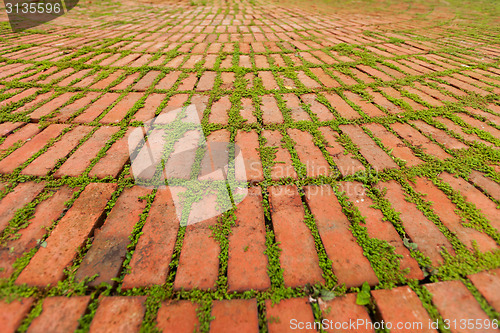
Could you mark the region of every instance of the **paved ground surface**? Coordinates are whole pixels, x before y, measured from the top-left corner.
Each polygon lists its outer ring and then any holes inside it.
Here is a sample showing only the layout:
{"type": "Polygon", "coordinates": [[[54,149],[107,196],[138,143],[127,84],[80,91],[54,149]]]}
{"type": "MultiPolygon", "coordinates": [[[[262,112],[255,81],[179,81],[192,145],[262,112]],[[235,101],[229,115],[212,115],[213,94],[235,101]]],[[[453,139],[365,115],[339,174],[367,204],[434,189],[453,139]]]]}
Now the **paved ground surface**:
{"type": "MultiPolygon", "coordinates": [[[[3,332],[129,331],[204,332],[289,332],[291,318],[306,324],[326,319],[337,325],[354,320],[423,323],[423,328],[395,329],[391,332],[491,332],[500,311],[500,212],[500,83],[498,23],[477,11],[470,21],[457,16],[452,7],[410,1],[383,7],[379,10],[311,8],[307,3],[298,4],[225,1],[145,4],[106,1],[82,3],[67,15],[31,31],[15,34],[9,31],[4,10],[0,40],[0,233],[0,324],[3,332]],[[179,224],[169,190],[136,187],[130,173],[128,135],[145,120],[193,103],[202,111],[202,126],[209,141],[235,141],[253,167],[246,170],[250,194],[235,208],[218,217],[186,227],[179,224]],[[429,322],[439,321],[439,329],[429,328],[429,322]]],[[[366,326],[322,330],[329,332],[374,332],[366,326]]]]}

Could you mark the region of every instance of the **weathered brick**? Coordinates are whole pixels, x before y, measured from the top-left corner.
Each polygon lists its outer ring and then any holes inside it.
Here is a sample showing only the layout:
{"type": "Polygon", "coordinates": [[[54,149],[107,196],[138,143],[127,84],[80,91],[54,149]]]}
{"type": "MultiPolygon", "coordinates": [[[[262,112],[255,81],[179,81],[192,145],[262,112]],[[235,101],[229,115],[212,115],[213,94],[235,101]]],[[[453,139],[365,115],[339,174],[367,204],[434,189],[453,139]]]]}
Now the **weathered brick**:
{"type": "Polygon", "coordinates": [[[144,106],[135,113],[132,118],[133,121],[140,121],[144,122],[151,119],[155,116],[155,113],[163,101],[165,97],[163,94],[154,93],[149,95],[148,95],[144,102],[144,106]]]}
{"type": "Polygon", "coordinates": [[[489,328],[476,329],[476,325],[472,330],[466,326],[460,326],[461,320],[473,319],[474,321],[478,320],[483,323],[491,320],[482,309],[465,285],[459,281],[447,281],[424,285],[432,295],[432,302],[436,307],[442,317],[450,322],[449,329],[452,333],[493,332],[497,332],[497,329],[489,328]]]}
{"type": "Polygon", "coordinates": [[[498,291],[500,287],[500,269],[495,269],[493,270],[485,271],[467,276],[484,297],[491,306],[498,312],[500,308],[500,295],[498,291]]]}
{"type": "Polygon", "coordinates": [[[374,333],[375,331],[371,325],[372,322],[366,308],[360,305],[356,304],[356,294],[346,294],[346,295],[321,303],[320,306],[323,318],[327,320],[329,327],[324,328],[327,333],[332,333],[343,332],[341,333],[353,332],[350,328],[349,323],[353,322],[357,323],[359,319],[363,324],[356,327],[356,333],[374,333]]]}
{"type": "Polygon", "coordinates": [[[228,96],[224,96],[217,101],[213,103],[210,114],[209,119],[210,122],[213,123],[227,124],[229,117],[229,113],[228,115],[229,110],[231,107],[231,102],[228,96]]]}
{"type": "Polygon", "coordinates": [[[436,157],[442,159],[450,158],[452,156],[447,153],[440,147],[436,144],[431,141],[430,140],[408,124],[396,123],[389,126],[400,136],[414,146],[420,148],[425,153],[436,157]]]}
{"type": "Polygon", "coordinates": [[[371,88],[366,88],[367,92],[373,97],[373,102],[378,105],[384,108],[388,112],[393,114],[397,114],[405,111],[401,107],[397,105],[396,105],[388,100],[387,98],[378,92],[373,91],[371,88]]]}
{"type": "Polygon", "coordinates": [[[330,104],[340,115],[342,117],[350,120],[354,119],[361,118],[361,115],[356,112],[351,106],[338,95],[334,93],[325,93],[324,95],[327,100],[330,104]]]}
{"type": "Polygon", "coordinates": [[[107,93],[102,95],[99,99],[95,101],[85,110],[77,117],[73,121],[81,123],[86,123],[90,122],[94,120],[99,116],[119,98],[120,94],[116,93],[107,93]]]}
{"type": "Polygon", "coordinates": [[[301,176],[314,177],[322,175],[329,176],[331,167],[325,159],[320,149],[314,145],[313,137],[310,133],[302,131],[298,129],[288,129],[287,132],[295,143],[295,149],[300,160],[306,167],[306,175],[301,176]]]}
{"type": "Polygon", "coordinates": [[[370,75],[383,81],[391,81],[394,79],[393,78],[378,70],[369,66],[363,65],[359,64],[361,65],[357,65],[356,68],[365,73],[370,75]]]}
{"type": "Polygon", "coordinates": [[[108,87],[122,75],[125,73],[121,70],[117,70],[105,78],[97,82],[90,87],[92,89],[104,89],[108,87]]]}
{"type": "Polygon", "coordinates": [[[310,89],[314,89],[321,88],[321,85],[317,82],[311,78],[303,71],[298,71],[297,73],[297,77],[300,82],[307,88],[310,89]]]}
{"type": "Polygon", "coordinates": [[[19,300],[15,300],[9,303],[5,301],[0,301],[0,327],[2,327],[2,332],[9,333],[14,333],[21,324],[23,320],[28,314],[34,301],[34,298],[23,298],[19,300]]]}
{"type": "Polygon", "coordinates": [[[147,297],[141,296],[114,296],[112,297],[103,297],[98,307],[90,326],[89,333],[113,332],[139,332],[140,328],[146,309],[144,303],[147,297]]]}
{"type": "Polygon", "coordinates": [[[378,280],[368,260],[363,254],[363,250],[357,242],[350,229],[350,222],[344,214],[332,188],[328,185],[320,186],[307,186],[304,188],[308,205],[315,219],[318,230],[327,254],[333,264],[332,268],[340,284],[345,283],[347,288],[361,286],[365,281],[372,285],[378,284],[378,280]]]}
{"type": "Polygon", "coordinates": [[[389,290],[374,290],[371,292],[375,302],[378,314],[386,323],[390,322],[392,326],[390,331],[396,333],[412,333],[417,331],[428,333],[437,332],[437,330],[429,327],[430,318],[418,297],[416,293],[407,286],[403,286],[389,290]]]}
{"type": "Polygon", "coordinates": [[[471,228],[467,228],[462,225],[461,218],[454,212],[457,208],[455,204],[429,180],[422,178],[417,178],[415,184],[411,184],[417,192],[425,195],[424,200],[432,203],[432,208],[439,217],[442,222],[450,231],[455,233],[458,239],[468,248],[473,250],[472,241],[476,241],[478,246],[481,251],[490,251],[498,248],[495,242],[485,234],[471,228]]]}
{"type": "Polygon", "coordinates": [[[311,120],[309,116],[305,110],[300,106],[300,101],[298,97],[294,94],[288,93],[290,94],[283,94],[282,97],[284,101],[286,106],[289,110],[291,116],[294,121],[309,121],[311,120]]]}
{"type": "Polygon", "coordinates": [[[398,165],[378,146],[376,144],[361,128],[354,125],[341,125],[340,128],[344,133],[348,135],[355,144],[359,147],[359,151],[368,162],[372,165],[375,170],[380,170],[394,168],[398,168],[398,165]]]}
{"type": "Polygon", "coordinates": [[[472,170],[469,176],[469,178],[474,184],[478,186],[485,191],[496,200],[500,201],[500,185],[488,177],[474,170],[472,170]]]}
{"type": "Polygon", "coordinates": [[[500,222],[499,209],[497,209],[497,205],[486,196],[486,195],[463,179],[461,178],[457,178],[446,172],[444,172],[439,175],[446,183],[450,184],[453,189],[458,192],[464,197],[466,201],[473,203],[484,215],[489,221],[492,226],[500,231],[500,222]]]}
{"type": "Polygon", "coordinates": [[[262,103],[261,107],[262,113],[262,120],[265,125],[275,123],[281,123],[284,121],[283,116],[279,108],[273,95],[263,95],[262,98],[262,103]]]}
{"type": "Polygon", "coordinates": [[[490,142],[480,139],[476,134],[472,133],[468,133],[463,130],[464,128],[454,122],[450,119],[442,117],[437,117],[434,119],[443,124],[450,130],[454,132],[462,137],[466,140],[468,141],[482,143],[488,146],[494,145],[490,142]]]}
{"type": "Polygon", "coordinates": [[[54,139],[61,134],[64,129],[68,127],[68,125],[60,124],[53,124],[48,126],[45,130],[38,134],[30,141],[26,143],[2,160],[0,162],[0,173],[9,173],[14,171],[18,167],[32,157],[35,153],[39,152],[42,148],[48,144],[50,140],[54,139]]]}
{"type": "Polygon", "coordinates": [[[100,123],[106,124],[113,123],[118,123],[122,121],[126,117],[128,113],[134,106],[144,95],[141,93],[137,93],[131,92],[121,99],[112,109],[108,111],[100,121],[100,123]]]}
{"type": "Polygon", "coordinates": [[[55,120],[60,122],[64,122],[66,121],[75,114],[76,114],[81,110],[89,105],[102,94],[98,92],[90,92],[84,96],[85,97],[80,98],[69,104],[57,110],[57,111],[51,119],[51,120],[55,120]]]}
{"type": "Polygon", "coordinates": [[[263,130],[262,135],[266,140],[265,147],[276,147],[275,163],[269,171],[272,180],[276,180],[280,178],[290,177],[297,178],[297,175],[293,166],[290,154],[287,149],[282,147],[283,138],[279,131],[263,130]]]}
{"type": "Polygon", "coordinates": [[[77,145],[83,138],[91,132],[92,128],[87,126],[78,126],[66,134],[57,142],[44,153],[28,165],[22,172],[22,174],[40,176],[45,176],[49,171],[53,169],[57,162],[68,155],[77,145]]]}
{"type": "Polygon", "coordinates": [[[0,136],[4,137],[5,136],[11,134],[12,132],[26,124],[27,123],[19,122],[5,122],[1,124],[0,125],[0,136]]]}
{"type": "Polygon", "coordinates": [[[243,98],[242,97],[241,102],[242,109],[240,110],[240,114],[243,119],[247,119],[249,123],[253,123],[257,122],[257,119],[254,114],[253,115],[255,109],[253,105],[252,99],[248,98],[243,98]]]}
{"type": "Polygon", "coordinates": [[[90,300],[90,296],[75,296],[71,297],[57,296],[55,297],[47,297],[43,302],[41,314],[32,321],[27,332],[32,333],[59,332],[71,332],[76,330],[79,325],[79,320],[84,314],[90,300]]]}
{"type": "Polygon", "coordinates": [[[442,144],[447,148],[452,149],[467,149],[468,146],[447,134],[447,133],[432,126],[421,120],[414,120],[409,122],[426,134],[429,135],[437,141],[442,144]]]}
{"type": "Polygon", "coordinates": [[[218,244],[212,237],[212,231],[209,227],[215,225],[216,217],[187,226],[185,234],[174,285],[174,289],[178,290],[182,288],[187,289],[199,288],[200,289],[214,289],[218,277],[219,259],[218,257],[220,249],[218,244]]]}
{"type": "Polygon", "coordinates": [[[315,114],[318,118],[319,121],[329,121],[334,119],[334,116],[326,106],[317,101],[316,96],[315,94],[306,94],[301,96],[302,101],[306,104],[309,104],[309,108],[311,112],[315,114]]]}
{"type": "Polygon", "coordinates": [[[58,170],[54,173],[54,177],[59,178],[63,176],[78,176],[83,173],[106,143],[119,129],[118,127],[113,127],[103,126],[93,133],[91,137],[74,152],[58,170]]]}
{"type": "Polygon", "coordinates": [[[235,328],[242,332],[258,332],[259,330],[258,320],[257,303],[255,299],[242,300],[236,299],[228,300],[214,301],[211,314],[214,318],[210,324],[210,332],[216,333],[233,332],[235,328]]]}
{"type": "Polygon", "coordinates": [[[392,98],[406,102],[414,111],[418,111],[426,109],[424,106],[403,95],[398,91],[395,89],[391,87],[378,87],[383,93],[392,98]]]}
{"type": "Polygon", "coordinates": [[[248,189],[248,195],[242,202],[238,204],[235,215],[237,219],[235,224],[232,228],[229,236],[228,281],[228,288],[230,291],[263,290],[270,288],[270,282],[267,272],[267,258],[264,252],[266,249],[265,225],[262,203],[262,197],[259,187],[253,187],[248,189]]]}
{"type": "Polygon", "coordinates": [[[454,254],[453,247],[439,229],[432,221],[428,220],[422,212],[418,210],[415,204],[406,201],[406,195],[401,186],[396,181],[393,180],[380,183],[375,187],[382,191],[385,187],[387,191],[386,198],[390,202],[392,207],[398,212],[403,226],[411,241],[417,244],[419,249],[424,255],[428,256],[434,265],[438,265],[442,263],[443,259],[441,253],[444,247],[449,254],[454,254]]]}
{"type": "Polygon", "coordinates": [[[196,311],[197,305],[188,301],[181,300],[179,301],[166,301],[162,303],[160,309],[158,310],[157,323],[157,327],[164,333],[174,332],[183,333],[193,333],[199,326],[198,319],[196,311]]]}
{"type": "Polygon", "coordinates": [[[66,214],[60,221],[46,241],[48,246],[40,248],[33,257],[28,265],[21,273],[15,283],[32,285],[44,287],[48,284],[53,285],[64,278],[64,270],[71,262],[75,256],[78,248],[83,245],[85,241],[92,231],[104,212],[104,209],[113,192],[116,188],[116,184],[89,184],[66,214]]]}
{"type": "MultiPolygon", "coordinates": [[[[71,198],[76,189],[72,189],[68,187],[62,187],[54,194],[51,197],[37,205],[33,217],[27,221],[30,224],[17,232],[20,235],[18,239],[8,240],[3,247],[0,247],[0,267],[4,268],[0,272],[0,278],[6,278],[10,276],[14,270],[13,265],[15,261],[23,255],[23,253],[37,246],[37,240],[41,239],[46,233],[46,227],[50,227],[53,222],[57,220],[66,209],[65,203],[71,198]]],[[[28,185],[30,190],[40,191],[41,187],[31,183],[24,183],[28,185]]],[[[21,205],[26,202],[25,198],[31,198],[31,196],[26,197],[16,198],[21,205]]],[[[2,211],[1,221],[8,221],[10,218],[4,218],[6,211],[2,211]]],[[[15,210],[17,206],[6,202],[11,210],[15,210]]],[[[8,196],[3,200],[13,200],[8,196]]],[[[2,200],[0,207],[5,207],[2,200]]],[[[22,184],[17,187],[24,185],[22,184]]]]}
{"type": "Polygon", "coordinates": [[[457,113],[456,116],[457,116],[470,126],[475,127],[486,132],[490,133],[493,137],[498,138],[500,137],[500,130],[497,129],[466,114],[461,113],[457,113]]]}
{"type": "Polygon", "coordinates": [[[208,91],[213,89],[215,81],[217,74],[216,72],[209,71],[205,71],[202,76],[201,76],[196,88],[196,91],[208,91]]]}
{"type": "Polygon", "coordinates": [[[36,124],[29,123],[24,126],[13,133],[7,136],[4,141],[0,145],[0,151],[4,151],[13,146],[17,143],[25,142],[40,132],[40,127],[36,124]]]}
{"type": "MultiPolygon", "coordinates": [[[[18,102],[24,99],[33,95],[39,91],[39,89],[35,88],[29,88],[21,92],[16,92],[16,94],[9,98],[5,99],[0,102],[0,108],[1,108],[10,104],[18,102]]],[[[2,92],[5,93],[7,92],[2,92]]]]}
{"type": "Polygon", "coordinates": [[[348,175],[352,175],[358,171],[366,169],[361,162],[355,158],[350,153],[346,155],[344,149],[341,144],[337,142],[338,134],[333,131],[330,127],[320,127],[319,130],[323,136],[326,141],[325,144],[325,149],[335,163],[340,173],[344,176],[348,175]]]}
{"type": "Polygon", "coordinates": [[[262,83],[264,87],[264,89],[268,90],[272,90],[277,89],[279,88],[275,79],[272,72],[266,71],[259,71],[258,74],[259,77],[262,81],[262,83]]]}
{"type": "Polygon", "coordinates": [[[302,286],[307,283],[312,284],[323,281],[322,272],[319,266],[319,262],[315,247],[314,240],[309,229],[304,221],[305,214],[302,202],[299,194],[295,186],[271,186],[269,190],[272,221],[276,239],[281,249],[280,260],[281,266],[283,270],[284,281],[285,287],[295,287],[302,286]]]}
{"type": "Polygon", "coordinates": [[[269,333],[283,333],[292,331],[296,329],[300,329],[300,332],[318,332],[312,325],[314,325],[314,317],[311,306],[306,298],[293,298],[291,299],[281,300],[279,303],[275,304],[270,300],[266,300],[265,304],[266,308],[266,316],[269,333]],[[298,323],[305,326],[299,328],[298,323]],[[306,327],[307,323],[311,327],[306,327]]]}
{"type": "Polygon", "coordinates": [[[130,263],[131,269],[129,273],[125,275],[122,288],[126,289],[149,286],[156,284],[163,284],[166,280],[169,270],[169,266],[176,241],[179,224],[176,213],[170,190],[166,189],[160,189],[157,193],[148,215],[147,219],[136,247],[130,263]]]}
{"type": "Polygon", "coordinates": [[[146,205],[146,200],[139,198],[149,194],[150,190],[137,186],[124,190],[117,200],[102,227],[94,231],[95,236],[91,247],[83,259],[76,273],[76,279],[81,280],[99,274],[96,278],[89,282],[89,286],[97,286],[104,282],[111,284],[115,283],[111,279],[117,277],[121,270],[123,261],[126,255],[127,249],[134,226],[139,222],[140,216],[146,205]]]}
{"type": "Polygon", "coordinates": [[[363,112],[369,117],[375,117],[384,116],[386,115],[383,111],[378,108],[373,104],[367,101],[362,99],[360,96],[349,91],[344,91],[343,93],[350,101],[354,103],[360,107],[362,112],[363,112]]]}
{"type": "Polygon", "coordinates": [[[364,125],[374,136],[380,140],[385,147],[391,150],[391,154],[396,157],[405,161],[406,161],[406,166],[410,166],[409,167],[421,164],[422,160],[415,156],[413,152],[407,147],[404,144],[398,137],[393,134],[382,125],[380,124],[373,123],[364,125]]]}
{"type": "Polygon", "coordinates": [[[342,182],[339,188],[350,200],[365,218],[365,226],[370,237],[383,240],[393,246],[396,254],[401,255],[400,264],[401,269],[409,269],[408,278],[423,279],[423,274],[415,259],[411,257],[409,250],[405,247],[398,233],[390,221],[385,220],[381,211],[372,207],[374,204],[373,200],[366,195],[366,190],[361,183],[355,182],[342,182]]]}
{"type": "Polygon", "coordinates": [[[259,182],[263,181],[263,172],[261,160],[260,161],[258,134],[255,132],[247,132],[242,130],[238,130],[236,137],[235,142],[241,153],[243,157],[243,161],[245,168],[245,174],[241,173],[241,169],[237,169],[235,177],[237,180],[255,182],[259,182]]]}
{"type": "Polygon", "coordinates": [[[181,73],[180,71],[174,71],[169,73],[156,84],[155,89],[166,90],[168,90],[172,88],[177,81],[181,73]]]}

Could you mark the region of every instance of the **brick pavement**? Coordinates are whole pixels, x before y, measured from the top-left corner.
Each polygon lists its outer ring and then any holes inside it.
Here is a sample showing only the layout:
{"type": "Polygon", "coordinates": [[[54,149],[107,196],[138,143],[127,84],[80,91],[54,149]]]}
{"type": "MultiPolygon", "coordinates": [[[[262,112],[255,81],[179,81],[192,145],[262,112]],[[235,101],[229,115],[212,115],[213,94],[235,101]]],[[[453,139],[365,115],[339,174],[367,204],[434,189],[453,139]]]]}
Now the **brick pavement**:
{"type": "MultiPolygon", "coordinates": [[[[343,8],[327,11],[304,4],[195,0],[147,4],[127,1],[94,3],[83,1],[67,15],[29,31],[14,34],[3,25],[0,29],[0,325],[2,332],[148,332],[157,330],[167,332],[261,332],[318,331],[318,323],[324,323],[323,332],[380,332],[380,322],[417,326],[392,327],[391,332],[494,332],[500,313],[500,218],[500,76],[498,39],[494,30],[455,20],[452,7],[396,4],[379,12],[343,8]],[[193,225],[181,226],[174,202],[179,192],[135,186],[130,169],[130,150],[136,155],[141,141],[132,137],[133,130],[157,115],[167,120],[173,110],[188,104],[196,104],[208,142],[235,141],[245,157],[246,172],[234,175],[249,186],[249,195],[233,209],[221,215],[193,225]]],[[[162,133],[153,133],[147,140],[160,139],[162,133]]]]}

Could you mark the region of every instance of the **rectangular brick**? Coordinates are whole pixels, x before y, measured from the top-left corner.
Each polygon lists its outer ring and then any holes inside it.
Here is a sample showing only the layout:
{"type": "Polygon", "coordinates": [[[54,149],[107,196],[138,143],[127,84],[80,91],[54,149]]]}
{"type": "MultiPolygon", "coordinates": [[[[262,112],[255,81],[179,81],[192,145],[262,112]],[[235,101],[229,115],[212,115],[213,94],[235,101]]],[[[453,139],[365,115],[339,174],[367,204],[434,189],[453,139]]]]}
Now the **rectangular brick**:
{"type": "Polygon", "coordinates": [[[334,109],[339,113],[341,117],[351,120],[359,118],[361,118],[361,115],[357,112],[345,101],[338,95],[334,93],[325,93],[324,95],[325,97],[332,107],[334,109]]]}
{"type": "Polygon", "coordinates": [[[90,300],[90,296],[75,296],[71,297],[57,296],[55,297],[48,297],[44,299],[41,314],[32,321],[27,331],[29,333],[62,332],[71,332],[76,330],[79,326],[79,319],[84,315],[90,300]]]}
{"type": "Polygon", "coordinates": [[[314,143],[314,138],[310,133],[302,131],[298,129],[288,129],[287,132],[291,138],[295,143],[295,149],[300,160],[306,167],[306,174],[301,176],[312,177],[317,177],[321,175],[328,176],[331,174],[331,167],[324,157],[320,149],[314,143]]]}
{"type": "Polygon", "coordinates": [[[365,307],[356,303],[356,294],[352,293],[351,294],[347,294],[341,297],[337,297],[332,300],[320,303],[320,308],[322,312],[322,317],[327,320],[329,326],[324,328],[325,331],[329,333],[335,333],[339,332],[346,333],[353,330],[348,329],[339,329],[340,325],[344,325],[344,328],[346,327],[344,323],[358,322],[358,320],[362,320],[363,324],[356,327],[356,333],[376,333],[372,325],[371,327],[372,322],[367,310],[365,307]]]}
{"type": "Polygon", "coordinates": [[[372,103],[362,99],[360,96],[349,91],[344,91],[343,93],[350,101],[354,103],[360,107],[362,112],[366,114],[369,117],[373,117],[386,116],[386,114],[372,103]]]}
{"type": "Polygon", "coordinates": [[[7,136],[4,141],[0,145],[0,151],[4,151],[14,146],[14,145],[26,142],[31,138],[40,132],[40,129],[38,124],[29,123],[7,136]]]}
{"type": "Polygon", "coordinates": [[[338,134],[329,127],[321,127],[318,128],[325,140],[325,149],[335,163],[340,173],[344,176],[348,175],[352,175],[358,171],[366,169],[361,162],[357,159],[353,157],[350,153],[346,155],[345,150],[341,144],[337,142],[338,134]]]}
{"type": "Polygon", "coordinates": [[[78,144],[83,138],[91,132],[92,127],[84,126],[78,126],[67,133],[44,153],[32,162],[21,172],[22,174],[38,176],[45,176],[49,171],[53,169],[59,160],[67,156],[78,144]]]}
{"type": "MultiPolygon", "coordinates": [[[[212,231],[209,227],[215,225],[217,221],[215,217],[204,221],[193,224],[187,226],[185,234],[174,285],[174,290],[179,290],[182,288],[189,290],[194,288],[198,288],[204,290],[214,290],[217,282],[219,266],[219,257],[220,248],[218,243],[212,237],[212,231]]],[[[191,208],[191,211],[195,213],[195,209],[191,208]]]]}
{"type": "Polygon", "coordinates": [[[76,274],[76,279],[80,281],[98,274],[96,278],[89,282],[89,285],[95,287],[104,282],[113,285],[115,282],[111,279],[118,277],[121,270],[124,258],[126,257],[127,249],[134,226],[139,222],[140,216],[146,206],[146,200],[139,198],[149,194],[151,190],[146,189],[135,185],[134,187],[125,189],[118,198],[102,227],[94,231],[95,235],[92,245],[81,262],[76,274]]]}
{"type": "Polygon", "coordinates": [[[376,144],[361,128],[354,125],[341,125],[340,128],[343,132],[349,136],[353,142],[359,147],[359,151],[368,162],[373,166],[375,170],[380,170],[394,168],[398,168],[398,165],[378,146],[376,144]]]}
{"type": "Polygon", "coordinates": [[[1,326],[4,333],[15,333],[21,324],[24,319],[28,314],[34,302],[34,298],[22,298],[22,299],[11,301],[13,302],[8,302],[4,300],[0,301],[0,328],[1,326]]]}
{"type": "Polygon", "coordinates": [[[249,187],[247,197],[237,205],[235,226],[231,227],[231,233],[229,237],[228,266],[228,287],[229,291],[261,290],[267,290],[270,286],[270,282],[267,272],[267,258],[264,253],[266,249],[266,234],[262,203],[262,196],[260,192],[260,187],[249,187]]]}
{"type": "Polygon", "coordinates": [[[148,215],[146,222],[144,226],[130,263],[131,271],[125,275],[122,288],[127,289],[135,287],[143,287],[162,284],[166,281],[169,270],[169,266],[174,249],[179,226],[174,203],[169,189],[160,189],[157,193],[148,215]]]}
{"type": "Polygon", "coordinates": [[[124,97],[110,110],[109,110],[99,122],[105,124],[118,123],[122,121],[128,114],[129,110],[131,110],[134,106],[144,95],[141,93],[137,93],[131,92],[124,97]]]}
{"type": "Polygon", "coordinates": [[[119,127],[113,127],[103,126],[93,133],[91,137],[74,152],[54,174],[54,177],[59,178],[63,176],[71,176],[75,177],[81,175],[89,165],[113,134],[119,131],[119,127]]]}
{"type": "Polygon", "coordinates": [[[362,226],[366,227],[369,237],[382,240],[393,246],[395,254],[403,256],[400,259],[400,268],[410,270],[406,277],[416,279],[423,279],[423,274],[416,260],[411,255],[409,250],[405,247],[401,238],[391,222],[386,220],[380,210],[373,208],[374,204],[373,200],[366,195],[366,190],[362,184],[358,182],[342,182],[339,188],[350,200],[354,206],[358,208],[360,212],[365,218],[365,224],[362,226]]]}
{"type": "Polygon", "coordinates": [[[437,333],[438,331],[429,327],[429,323],[431,319],[422,304],[419,298],[415,292],[407,286],[403,286],[389,290],[374,290],[371,292],[375,302],[378,314],[386,323],[390,322],[393,326],[390,331],[394,333],[412,333],[416,331],[426,333],[437,333]],[[400,328],[396,327],[399,325],[403,326],[400,328]]]}
{"type": "MultiPolygon", "coordinates": [[[[307,298],[292,298],[283,300],[275,304],[270,299],[265,301],[267,325],[269,333],[276,333],[289,332],[294,329],[292,323],[302,323],[304,327],[300,332],[310,333],[317,332],[315,329],[304,328],[306,323],[313,323],[315,320],[310,303],[307,298]]],[[[296,328],[298,330],[298,324],[296,328]]]]}
{"type": "Polygon", "coordinates": [[[44,146],[48,144],[50,140],[55,138],[60,135],[63,130],[68,127],[68,125],[60,124],[51,124],[44,130],[22,146],[0,161],[0,173],[9,173],[14,171],[18,167],[29,159],[35,154],[41,150],[44,146]]]}
{"type": "Polygon", "coordinates": [[[161,304],[156,321],[157,321],[157,327],[163,332],[174,332],[185,333],[194,332],[199,325],[197,314],[198,305],[190,301],[182,300],[177,301],[166,301],[161,304]]]}
{"type": "Polygon", "coordinates": [[[99,99],[95,101],[85,110],[78,116],[74,120],[74,122],[85,123],[91,122],[97,118],[119,98],[120,94],[116,93],[107,93],[102,95],[99,99]]]}
{"type": "Polygon", "coordinates": [[[425,195],[424,199],[432,204],[432,208],[443,224],[452,232],[456,234],[456,236],[468,249],[473,250],[472,242],[476,241],[478,246],[481,251],[490,251],[498,249],[498,245],[489,237],[485,234],[474,229],[463,226],[462,218],[456,214],[457,206],[437,187],[429,180],[422,178],[417,178],[415,184],[412,184],[413,188],[418,192],[425,195]]]}
{"type": "Polygon", "coordinates": [[[230,331],[229,327],[236,327],[244,332],[257,332],[259,329],[259,318],[257,308],[257,303],[255,299],[234,299],[232,300],[224,300],[214,301],[211,313],[211,316],[215,318],[210,322],[210,332],[216,333],[223,332],[228,332],[230,331]]]}
{"type": "Polygon", "coordinates": [[[316,96],[317,95],[310,93],[312,94],[305,94],[301,96],[300,97],[304,104],[308,104],[309,106],[310,111],[316,115],[319,121],[323,122],[324,121],[330,121],[334,119],[334,116],[327,107],[323,104],[317,101],[316,96]]]}
{"type": "Polygon", "coordinates": [[[386,189],[387,193],[385,197],[390,202],[393,209],[398,212],[403,226],[411,241],[417,244],[420,252],[429,257],[433,264],[437,266],[443,262],[441,254],[444,247],[449,254],[454,254],[454,250],[452,246],[436,225],[425,216],[415,205],[406,200],[407,195],[397,181],[392,180],[387,182],[382,182],[376,185],[376,188],[380,190],[386,189]]]}
{"type": "Polygon", "coordinates": [[[446,172],[444,172],[439,175],[446,183],[450,184],[453,189],[461,194],[464,198],[467,201],[474,204],[489,221],[492,226],[498,230],[500,230],[500,220],[499,209],[497,209],[497,205],[478,189],[463,179],[462,178],[458,178],[446,172]]]}
{"type": "Polygon", "coordinates": [[[56,110],[66,103],[73,97],[77,94],[75,93],[71,93],[67,92],[69,93],[64,93],[60,95],[36,109],[31,113],[30,112],[29,117],[32,119],[39,120],[40,118],[48,115],[52,112],[56,110]]]}
{"type": "Polygon", "coordinates": [[[440,159],[446,159],[452,157],[441,148],[408,124],[396,123],[389,126],[400,136],[404,139],[408,141],[412,146],[419,147],[425,153],[431,155],[440,159]]]}
{"type": "Polygon", "coordinates": [[[146,311],[145,296],[109,296],[102,298],[90,326],[89,333],[110,332],[131,332],[129,333],[139,332],[146,311]]]}
{"type": "Polygon", "coordinates": [[[262,99],[262,105],[260,108],[262,111],[262,120],[264,125],[276,123],[281,123],[284,121],[283,116],[281,112],[273,95],[265,95],[261,97],[262,99]]]}
{"type": "Polygon", "coordinates": [[[235,179],[239,181],[259,182],[264,181],[262,165],[259,152],[259,147],[258,134],[255,132],[248,132],[241,130],[239,130],[236,135],[235,142],[241,153],[243,158],[243,163],[245,167],[245,174],[242,174],[240,169],[236,169],[235,179]]]}
{"type": "Polygon", "coordinates": [[[332,268],[339,284],[345,283],[347,288],[361,286],[365,281],[372,285],[378,284],[378,280],[371,266],[369,260],[363,255],[363,250],[357,242],[350,229],[350,222],[344,214],[332,188],[328,185],[320,186],[307,186],[304,188],[308,206],[315,219],[318,230],[327,254],[332,263],[332,268]]]}
{"type": "Polygon", "coordinates": [[[21,273],[16,281],[17,284],[25,284],[44,287],[49,284],[54,285],[64,278],[64,269],[70,265],[76,254],[79,247],[82,246],[91,233],[103,214],[108,201],[116,188],[116,184],[99,184],[93,183],[88,185],[58,224],[46,241],[48,246],[39,248],[28,265],[21,273]]]}
{"type": "Polygon", "coordinates": [[[275,163],[268,171],[272,180],[277,180],[281,178],[290,177],[296,179],[297,175],[293,166],[290,154],[287,149],[282,146],[283,141],[283,137],[279,131],[263,130],[262,135],[267,141],[265,145],[267,147],[276,147],[276,153],[274,161],[275,163]]]}
{"type": "MultiPolygon", "coordinates": [[[[16,232],[21,236],[17,239],[7,240],[4,246],[0,248],[0,267],[4,268],[0,272],[0,278],[8,278],[14,270],[13,266],[14,262],[26,252],[37,246],[37,240],[41,239],[48,232],[45,228],[50,227],[53,222],[57,220],[66,209],[65,203],[71,198],[76,189],[72,189],[64,186],[58,190],[53,195],[36,206],[33,217],[27,221],[30,224],[16,232]]],[[[10,195],[5,198],[5,205],[9,205],[10,211],[13,212],[19,207],[34,198],[34,194],[38,194],[43,187],[29,183],[19,185],[10,195]],[[31,193],[24,193],[24,197],[18,198],[13,198],[13,195],[21,185],[29,186],[28,190],[35,191],[31,193]],[[16,199],[16,206],[7,201],[11,201],[16,199]]],[[[3,208],[1,218],[2,221],[7,221],[11,218],[6,217],[6,212],[3,208]]],[[[0,209],[4,207],[3,200],[0,204],[0,209]]]]}
{"type": "Polygon", "coordinates": [[[309,229],[304,221],[305,214],[302,202],[299,194],[295,186],[287,185],[289,186],[273,186],[269,187],[270,200],[272,221],[276,239],[281,249],[280,258],[281,267],[283,270],[284,281],[285,287],[295,287],[302,286],[308,283],[314,284],[323,282],[322,271],[319,266],[319,261],[315,246],[314,240],[309,229]]]}
{"type": "Polygon", "coordinates": [[[488,320],[491,324],[491,320],[481,308],[479,304],[471,293],[463,283],[459,281],[447,281],[424,285],[432,295],[432,302],[436,307],[442,317],[450,322],[449,329],[452,333],[498,332],[495,328],[486,329],[485,328],[479,329],[471,329],[466,326],[464,327],[460,326],[461,320],[473,319],[474,321],[478,320],[482,323],[488,320]]]}
{"type": "Polygon", "coordinates": [[[485,271],[467,276],[491,306],[498,312],[500,309],[500,295],[497,291],[499,290],[500,286],[500,269],[495,269],[493,270],[485,271]]]}

